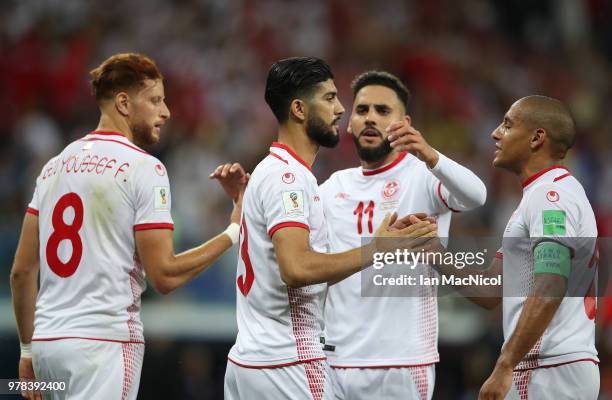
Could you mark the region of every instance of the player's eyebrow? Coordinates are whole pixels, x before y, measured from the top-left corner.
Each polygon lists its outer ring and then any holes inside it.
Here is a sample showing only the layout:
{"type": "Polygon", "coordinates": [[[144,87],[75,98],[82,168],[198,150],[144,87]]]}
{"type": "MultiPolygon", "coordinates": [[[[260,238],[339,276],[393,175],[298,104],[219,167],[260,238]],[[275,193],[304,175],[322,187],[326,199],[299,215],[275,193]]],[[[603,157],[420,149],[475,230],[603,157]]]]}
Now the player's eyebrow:
{"type": "Polygon", "coordinates": [[[505,114],[503,121],[504,124],[512,124],[513,122],[511,118],[506,115],[505,114]]]}

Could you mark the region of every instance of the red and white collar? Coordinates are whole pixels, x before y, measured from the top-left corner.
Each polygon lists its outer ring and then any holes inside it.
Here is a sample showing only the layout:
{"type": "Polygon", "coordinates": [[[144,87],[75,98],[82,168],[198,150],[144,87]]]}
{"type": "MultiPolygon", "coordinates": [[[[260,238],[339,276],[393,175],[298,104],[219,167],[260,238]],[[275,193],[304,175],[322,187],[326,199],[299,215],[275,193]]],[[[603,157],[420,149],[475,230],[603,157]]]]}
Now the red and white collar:
{"type": "Polygon", "coordinates": [[[296,153],[290,148],[287,146],[283,144],[277,142],[273,142],[270,147],[270,151],[273,156],[277,157],[279,156],[272,152],[275,149],[282,149],[298,162],[301,164],[311,172],[312,172],[312,169],[310,165],[306,162],[296,153]]]}
{"type": "Polygon", "coordinates": [[[526,179],[522,184],[523,189],[525,189],[531,184],[539,179],[548,173],[553,171],[557,172],[561,172],[565,171],[565,173],[554,178],[554,182],[562,178],[570,175],[570,171],[565,167],[556,165],[540,171],[526,179]],[[560,171],[554,171],[556,170],[562,170],[560,171]]]}
{"type": "Polygon", "coordinates": [[[402,152],[393,161],[379,168],[375,169],[366,169],[362,168],[362,172],[364,176],[370,176],[379,174],[387,171],[391,169],[401,162],[408,154],[407,152],[402,152]]]}

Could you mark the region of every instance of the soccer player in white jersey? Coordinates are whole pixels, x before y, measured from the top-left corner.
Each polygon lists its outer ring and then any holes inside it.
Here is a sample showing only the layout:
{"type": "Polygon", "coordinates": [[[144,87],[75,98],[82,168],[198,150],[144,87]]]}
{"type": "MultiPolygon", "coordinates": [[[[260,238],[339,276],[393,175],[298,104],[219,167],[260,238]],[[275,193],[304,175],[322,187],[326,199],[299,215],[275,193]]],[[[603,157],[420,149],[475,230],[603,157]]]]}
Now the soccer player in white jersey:
{"type": "MultiPolygon", "coordinates": [[[[326,254],[329,246],[321,195],[311,167],[320,146],[334,147],[339,139],[337,123],[344,110],[339,100],[331,71],[327,63],[315,58],[304,57],[281,60],[272,66],[267,77],[265,99],[279,122],[278,141],[271,145],[269,155],[254,169],[244,196],[237,276],[237,315],[239,331],[235,345],[230,350],[225,378],[225,400],[244,399],[334,399],[322,342],[322,306],[328,282],[336,282],[371,264],[373,251],[381,249],[383,239],[395,234],[387,230],[392,218],[387,217],[375,233],[375,239],[368,245],[335,254],[326,254]]],[[[426,222],[410,226],[398,233],[402,236],[435,235],[435,224],[426,222]]]]}
{"type": "MultiPolygon", "coordinates": [[[[575,141],[575,124],[567,107],[558,100],[543,96],[528,96],[514,103],[491,135],[497,145],[493,165],[516,174],[523,184],[523,198],[508,223],[503,236],[502,247],[485,275],[491,277],[503,274],[503,297],[491,287],[474,288],[471,300],[488,308],[496,307],[501,301],[503,310],[504,345],[492,373],[480,390],[479,399],[562,399],[597,400],[600,385],[595,336],[596,297],[594,291],[598,257],[596,242],[597,232],[594,214],[584,190],[578,180],[560,163],[575,141]]],[[[467,270],[442,267],[443,273],[468,274],[467,270]]]]}
{"type": "MultiPolygon", "coordinates": [[[[143,327],[140,318],[140,296],[145,287],[145,274],[155,289],[165,295],[202,272],[237,241],[239,227],[235,222],[228,232],[217,236],[200,246],[177,255],[173,249],[170,187],[166,170],[162,163],[140,147],[159,141],[161,126],[169,119],[170,113],[165,103],[162,76],[154,62],[144,55],[129,53],[112,56],[91,72],[93,93],[101,111],[99,125],[94,131],[73,142],[45,165],[37,180],[33,198],[27,209],[11,275],[14,308],[22,350],[18,373],[21,379],[66,380],[67,392],[56,392],[52,397],[66,399],[136,399],[144,351],[143,327]]],[[[228,176],[221,181],[239,203],[246,183],[228,176]]],[[[231,221],[239,222],[240,207],[238,203],[232,212],[231,221]]],[[[35,394],[23,393],[32,399],[35,394]]]]}
{"type": "MultiPolygon", "coordinates": [[[[394,211],[401,215],[425,213],[437,219],[439,236],[447,238],[452,211],[466,211],[485,204],[486,188],[479,178],[467,169],[433,149],[412,125],[407,109],[410,93],[397,77],[383,71],[368,71],[356,77],[352,84],[354,99],[349,129],[359,155],[361,167],[337,171],[320,187],[330,238],[331,252],[339,252],[361,245],[363,238],[373,235],[373,227],[379,224],[386,212],[394,211]],[[391,147],[388,136],[405,134],[413,140],[398,151],[391,147]]],[[[335,378],[337,399],[430,399],[433,393],[434,367],[439,358],[437,348],[438,326],[436,292],[429,291],[418,296],[365,298],[361,296],[362,284],[360,275],[356,274],[330,287],[325,305],[326,353],[335,378]]]]}

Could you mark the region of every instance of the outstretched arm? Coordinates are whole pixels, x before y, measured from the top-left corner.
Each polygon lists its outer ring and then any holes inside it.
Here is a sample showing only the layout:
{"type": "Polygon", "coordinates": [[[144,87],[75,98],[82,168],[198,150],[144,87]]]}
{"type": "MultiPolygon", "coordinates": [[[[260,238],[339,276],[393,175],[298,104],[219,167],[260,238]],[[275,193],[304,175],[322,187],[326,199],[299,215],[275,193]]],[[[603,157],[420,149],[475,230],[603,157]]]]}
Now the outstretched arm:
{"type": "Polygon", "coordinates": [[[179,254],[174,252],[172,231],[167,229],[156,229],[137,231],[135,233],[136,244],[139,258],[152,284],[157,291],[163,294],[167,294],[186,283],[205,270],[212,264],[237,241],[242,208],[242,200],[248,179],[248,174],[237,164],[227,164],[219,167],[209,176],[213,179],[217,179],[234,202],[234,207],[230,219],[230,226],[223,232],[201,245],[179,254]]]}

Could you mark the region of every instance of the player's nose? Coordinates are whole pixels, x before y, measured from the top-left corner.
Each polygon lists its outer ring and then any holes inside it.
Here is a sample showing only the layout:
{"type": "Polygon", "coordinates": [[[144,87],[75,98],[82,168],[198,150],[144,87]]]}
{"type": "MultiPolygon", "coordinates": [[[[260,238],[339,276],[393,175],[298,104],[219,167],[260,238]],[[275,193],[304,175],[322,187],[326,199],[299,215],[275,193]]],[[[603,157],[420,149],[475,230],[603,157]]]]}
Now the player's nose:
{"type": "Polygon", "coordinates": [[[494,129],[490,135],[490,136],[493,140],[497,141],[501,140],[501,134],[500,129],[501,125],[500,125],[494,129]]]}
{"type": "Polygon", "coordinates": [[[160,116],[161,117],[164,119],[169,119],[171,115],[170,111],[165,102],[164,101],[160,116]]]}

